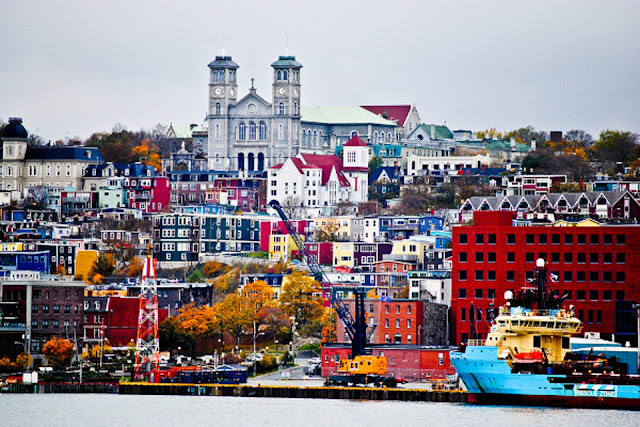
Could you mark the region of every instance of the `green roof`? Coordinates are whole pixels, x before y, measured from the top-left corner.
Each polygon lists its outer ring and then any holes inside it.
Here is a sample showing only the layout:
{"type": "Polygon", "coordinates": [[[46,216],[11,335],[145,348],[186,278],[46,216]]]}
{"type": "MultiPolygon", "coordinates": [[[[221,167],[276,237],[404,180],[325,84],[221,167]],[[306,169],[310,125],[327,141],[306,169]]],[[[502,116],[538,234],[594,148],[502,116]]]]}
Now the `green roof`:
{"type": "Polygon", "coordinates": [[[298,67],[298,68],[302,67],[302,64],[301,64],[295,60],[295,56],[279,56],[279,59],[275,62],[270,65],[273,67],[298,67]]]}
{"type": "Polygon", "coordinates": [[[387,120],[361,107],[357,106],[302,106],[301,111],[301,122],[332,124],[371,124],[393,126],[398,126],[395,122],[387,120]]]}
{"type": "Polygon", "coordinates": [[[431,137],[431,129],[434,128],[434,135],[436,140],[453,139],[453,134],[447,126],[443,126],[431,124],[423,124],[419,126],[431,137]]]}
{"type": "MultiPolygon", "coordinates": [[[[510,140],[496,140],[489,143],[485,148],[486,150],[493,151],[512,151],[511,146],[510,140]]],[[[516,142],[515,145],[516,151],[521,152],[526,152],[530,151],[530,146],[526,144],[516,142]]]]}

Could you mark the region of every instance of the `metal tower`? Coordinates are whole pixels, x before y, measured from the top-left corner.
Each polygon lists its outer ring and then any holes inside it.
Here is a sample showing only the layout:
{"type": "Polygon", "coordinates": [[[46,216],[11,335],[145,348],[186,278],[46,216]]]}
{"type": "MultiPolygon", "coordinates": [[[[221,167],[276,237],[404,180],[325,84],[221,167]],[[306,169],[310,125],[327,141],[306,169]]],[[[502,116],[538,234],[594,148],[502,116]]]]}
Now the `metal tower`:
{"type": "Polygon", "coordinates": [[[135,380],[145,379],[150,373],[158,368],[159,360],[159,340],[158,325],[159,321],[158,312],[157,285],[154,259],[150,256],[145,259],[142,273],[142,277],[139,301],[139,311],[136,349],[135,380]]]}

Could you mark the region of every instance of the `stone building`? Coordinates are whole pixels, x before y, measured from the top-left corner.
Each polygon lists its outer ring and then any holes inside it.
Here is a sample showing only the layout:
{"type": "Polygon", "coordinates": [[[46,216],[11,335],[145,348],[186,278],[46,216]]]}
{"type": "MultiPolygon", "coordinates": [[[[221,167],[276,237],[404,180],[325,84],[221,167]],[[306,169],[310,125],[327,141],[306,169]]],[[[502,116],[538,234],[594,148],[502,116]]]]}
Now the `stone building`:
{"type": "Polygon", "coordinates": [[[231,170],[254,171],[258,172],[298,154],[300,142],[300,72],[302,65],[296,61],[294,56],[281,56],[271,66],[273,70],[272,98],[271,103],[258,95],[253,83],[247,95],[238,100],[237,75],[238,66],[230,56],[218,56],[208,66],[210,70],[208,115],[208,165],[210,170],[225,171],[231,170]]]}

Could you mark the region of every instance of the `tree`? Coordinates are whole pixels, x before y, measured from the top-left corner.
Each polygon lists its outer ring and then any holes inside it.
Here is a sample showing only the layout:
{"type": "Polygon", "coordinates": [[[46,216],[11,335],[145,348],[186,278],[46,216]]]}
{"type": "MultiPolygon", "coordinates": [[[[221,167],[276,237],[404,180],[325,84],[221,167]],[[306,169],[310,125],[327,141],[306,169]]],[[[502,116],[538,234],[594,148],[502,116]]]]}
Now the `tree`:
{"type": "Polygon", "coordinates": [[[177,320],[180,322],[182,330],[198,338],[209,336],[218,331],[219,331],[218,323],[216,317],[216,312],[213,307],[197,307],[193,305],[189,305],[180,310],[177,320]]]}
{"type": "Polygon", "coordinates": [[[600,133],[599,139],[595,143],[593,147],[593,153],[596,158],[611,165],[617,162],[623,162],[624,166],[630,164],[640,156],[640,151],[638,146],[640,135],[625,131],[607,130],[600,133]]]}
{"type": "Polygon", "coordinates": [[[282,201],[281,206],[282,210],[285,212],[286,216],[290,219],[300,218],[303,212],[303,209],[299,197],[291,195],[287,197],[282,201]]]}
{"type": "Polygon", "coordinates": [[[251,309],[253,309],[253,320],[259,321],[263,314],[262,312],[263,308],[276,304],[273,297],[273,291],[265,281],[257,280],[242,287],[241,295],[243,299],[243,304],[245,304],[251,309]]]}
{"type": "Polygon", "coordinates": [[[144,264],[142,260],[137,257],[133,257],[135,258],[132,258],[129,264],[126,269],[126,273],[128,277],[133,277],[131,278],[139,277],[141,276],[144,264]]]}
{"type": "Polygon", "coordinates": [[[280,297],[280,302],[285,313],[290,316],[295,316],[297,322],[303,325],[318,323],[324,310],[324,299],[320,296],[321,290],[317,281],[301,272],[295,271],[288,276],[288,281],[284,286],[282,295],[280,297]]]}
{"type": "Polygon", "coordinates": [[[28,187],[28,191],[27,195],[25,199],[25,208],[37,210],[42,210],[47,208],[47,204],[48,194],[46,188],[42,186],[36,186],[34,187],[28,187]]]}
{"type": "Polygon", "coordinates": [[[89,277],[93,277],[96,273],[102,276],[111,276],[115,269],[115,263],[113,257],[109,254],[100,254],[94,263],[90,272],[89,273],[89,277]]]}
{"type": "Polygon", "coordinates": [[[334,220],[328,220],[325,225],[320,227],[316,234],[316,241],[323,242],[333,242],[337,241],[337,234],[340,228],[339,224],[334,220]]]}
{"type": "Polygon", "coordinates": [[[369,175],[372,175],[378,168],[384,164],[384,160],[380,157],[376,156],[373,156],[370,160],[368,164],[369,170],[369,175]]]}
{"type": "Polygon", "coordinates": [[[74,352],[73,344],[70,341],[63,338],[53,337],[45,343],[42,350],[48,361],[52,365],[57,369],[63,368],[70,362],[74,352]]]}
{"type": "Polygon", "coordinates": [[[221,271],[223,266],[220,262],[214,261],[209,261],[204,264],[203,269],[203,273],[205,277],[210,278],[214,277],[221,271]]]}
{"type": "Polygon", "coordinates": [[[186,281],[189,283],[201,283],[205,281],[202,272],[198,269],[197,268],[188,276],[186,281]]]}
{"type": "Polygon", "coordinates": [[[322,317],[321,322],[323,326],[321,343],[332,343],[337,341],[337,332],[336,328],[337,320],[337,315],[336,311],[332,308],[327,308],[324,313],[322,317]]]}
{"type": "Polygon", "coordinates": [[[122,268],[135,257],[135,252],[134,245],[132,241],[120,240],[113,240],[109,239],[104,242],[108,249],[107,249],[114,263],[114,268],[122,268]]]}
{"type": "Polygon", "coordinates": [[[548,133],[544,131],[536,131],[533,126],[529,125],[528,126],[509,132],[503,138],[508,139],[514,137],[517,142],[528,144],[535,140],[538,145],[542,145],[546,141],[549,139],[548,133]]]}
{"type": "Polygon", "coordinates": [[[568,146],[574,148],[578,148],[589,149],[593,144],[593,138],[590,134],[583,130],[574,129],[576,130],[571,130],[565,133],[564,138],[568,146]]]}
{"type": "Polygon", "coordinates": [[[221,332],[228,332],[237,339],[252,325],[255,308],[250,306],[241,296],[234,292],[226,296],[224,300],[214,305],[216,320],[219,323],[221,332]]]}
{"type": "Polygon", "coordinates": [[[170,351],[175,350],[179,347],[190,354],[192,354],[195,347],[195,336],[184,329],[181,322],[175,317],[167,317],[159,326],[160,349],[163,351],[170,351]]]}

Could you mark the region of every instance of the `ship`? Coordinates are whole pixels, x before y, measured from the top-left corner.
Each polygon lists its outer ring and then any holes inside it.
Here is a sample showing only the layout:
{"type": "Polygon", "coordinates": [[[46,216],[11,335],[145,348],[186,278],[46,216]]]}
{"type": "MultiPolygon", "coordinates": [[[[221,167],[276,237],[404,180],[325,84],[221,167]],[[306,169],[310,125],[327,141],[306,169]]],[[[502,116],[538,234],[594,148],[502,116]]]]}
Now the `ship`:
{"type": "Polygon", "coordinates": [[[562,308],[563,299],[548,288],[548,272],[539,258],[535,274],[536,287],[522,288],[515,297],[513,291],[506,291],[505,296],[506,304],[498,309],[493,317],[490,331],[484,341],[471,339],[457,351],[451,353],[451,361],[468,392],[469,403],[501,405],[544,406],[640,410],[640,376],[628,374],[629,367],[616,358],[596,352],[577,353],[571,352],[571,337],[581,332],[583,323],[576,317],[573,305],[566,309],[562,308]]]}

